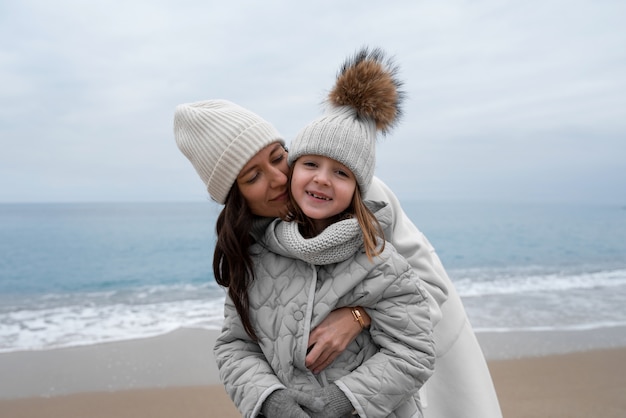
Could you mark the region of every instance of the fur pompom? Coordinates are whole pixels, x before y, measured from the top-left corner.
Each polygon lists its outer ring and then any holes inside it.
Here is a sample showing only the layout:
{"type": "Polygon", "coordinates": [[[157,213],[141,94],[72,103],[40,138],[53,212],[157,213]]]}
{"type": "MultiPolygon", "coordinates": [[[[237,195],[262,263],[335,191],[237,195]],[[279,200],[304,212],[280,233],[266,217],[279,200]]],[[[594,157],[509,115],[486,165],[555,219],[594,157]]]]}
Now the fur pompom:
{"type": "Polygon", "coordinates": [[[401,104],[404,98],[404,93],[401,89],[402,83],[397,79],[398,67],[394,65],[391,59],[385,58],[383,51],[375,48],[371,51],[367,48],[363,48],[345,62],[339,73],[335,84],[328,97],[329,103],[333,106],[349,106],[353,108],[359,118],[369,118],[375,122],[377,130],[385,134],[397,123],[401,115],[401,104]]]}

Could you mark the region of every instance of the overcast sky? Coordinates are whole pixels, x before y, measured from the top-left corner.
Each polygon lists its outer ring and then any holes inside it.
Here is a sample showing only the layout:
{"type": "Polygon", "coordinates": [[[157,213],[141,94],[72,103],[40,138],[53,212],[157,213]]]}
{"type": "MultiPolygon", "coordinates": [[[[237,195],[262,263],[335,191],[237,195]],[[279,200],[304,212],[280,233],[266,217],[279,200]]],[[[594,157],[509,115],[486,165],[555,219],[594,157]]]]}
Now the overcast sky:
{"type": "Polygon", "coordinates": [[[172,128],[174,107],[180,103],[215,98],[228,99],[253,110],[276,125],[289,142],[299,129],[321,113],[321,104],[341,64],[361,46],[381,47],[396,59],[407,94],[402,121],[391,134],[379,142],[376,172],[402,199],[500,199],[522,201],[564,201],[626,204],[626,1],[531,0],[523,1],[321,1],[309,2],[283,1],[131,0],[121,1],[39,0],[3,0],[0,9],[0,202],[101,201],[205,201],[209,198],[193,168],[175,146],[172,128]]]}

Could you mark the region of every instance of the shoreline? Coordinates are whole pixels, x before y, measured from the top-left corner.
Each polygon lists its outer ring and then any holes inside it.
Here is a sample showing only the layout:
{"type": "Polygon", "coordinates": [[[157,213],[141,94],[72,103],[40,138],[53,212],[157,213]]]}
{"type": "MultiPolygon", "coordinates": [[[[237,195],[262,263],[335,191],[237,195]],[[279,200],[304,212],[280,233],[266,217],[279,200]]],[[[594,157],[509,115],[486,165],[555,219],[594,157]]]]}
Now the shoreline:
{"type": "MultiPolygon", "coordinates": [[[[112,416],[240,417],[221,384],[211,350],[219,332],[195,329],[181,329],[156,337],[78,347],[39,351],[25,351],[0,354],[0,416],[23,417],[49,416],[58,418],[112,416]]],[[[505,417],[529,417],[626,416],[626,401],[622,395],[626,390],[626,326],[602,329],[578,331],[539,331],[506,333],[490,332],[477,334],[490,368],[505,417]]]]}
{"type": "Polygon", "coordinates": [[[571,330],[547,330],[503,332],[476,332],[483,353],[488,361],[499,360],[508,360],[539,357],[607,349],[626,348],[626,326],[616,326],[600,328],[571,330]]]}
{"type": "Polygon", "coordinates": [[[0,400],[5,399],[28,397],[49,397],[86,392],[110,392],[128,390],[194,386],[217,385],[221,384],[212,351],[218,332],[198,329],[180,329],[159,336],[82,346],[45,350],[12,352],[0,354],[0,368],[5,376],[11,376],[11,379],[0,379],[0,400]]]}

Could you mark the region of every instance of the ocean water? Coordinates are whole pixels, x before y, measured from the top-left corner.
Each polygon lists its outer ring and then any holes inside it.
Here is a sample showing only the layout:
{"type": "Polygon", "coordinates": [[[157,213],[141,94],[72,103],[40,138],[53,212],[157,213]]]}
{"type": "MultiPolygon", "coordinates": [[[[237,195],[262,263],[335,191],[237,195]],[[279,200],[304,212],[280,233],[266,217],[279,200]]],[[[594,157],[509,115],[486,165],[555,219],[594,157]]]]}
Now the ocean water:
{"type": "MultiPolygon", "coordinates": [[[[180,328],[220,329],[224,292],[214,281],[211,264],[214,241],[214,223],[220,207],[208,202],[193,203],[0,204],[0,352],[47,349],[154,336],[180,328]]],[[[403,202],[405,211],[433,244],[463,300],[476,332],[491,331],[590,329],[626,325],[626,207],[591,205],[436,202],[403,202]]]]}

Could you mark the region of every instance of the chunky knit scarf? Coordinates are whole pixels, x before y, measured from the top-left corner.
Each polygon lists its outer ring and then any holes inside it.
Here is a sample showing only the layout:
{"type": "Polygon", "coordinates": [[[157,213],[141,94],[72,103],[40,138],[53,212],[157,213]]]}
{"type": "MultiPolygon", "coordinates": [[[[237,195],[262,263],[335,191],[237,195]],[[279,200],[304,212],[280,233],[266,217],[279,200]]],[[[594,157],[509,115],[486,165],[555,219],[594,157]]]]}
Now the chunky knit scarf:
{"type": "Polygon", "coordinates": [[[352,218],[340,221],[330,225],[318,235],[312,238],[306,239],[299,233],[297,222],[281,222],[276,224],[275,234],[278,241],[291,256],[316,265],[324,265],[336,263],[346,260],[358,251],[363,244],[362,232],[356,219],[352,218]]]}

